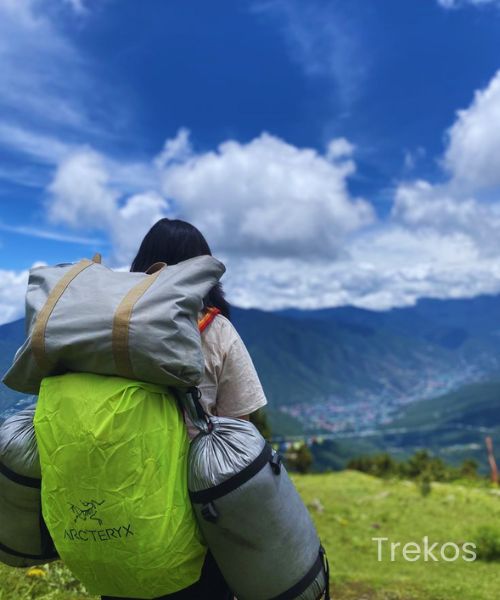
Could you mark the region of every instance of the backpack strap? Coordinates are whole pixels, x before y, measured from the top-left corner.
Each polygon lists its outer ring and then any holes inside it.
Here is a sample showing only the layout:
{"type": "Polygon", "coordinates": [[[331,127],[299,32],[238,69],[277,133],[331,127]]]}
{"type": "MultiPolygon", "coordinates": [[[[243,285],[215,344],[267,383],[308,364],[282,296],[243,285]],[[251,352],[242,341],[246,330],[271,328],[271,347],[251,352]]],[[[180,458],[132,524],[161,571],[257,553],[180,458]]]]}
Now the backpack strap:
{"type": "Polygon", "coordinates": [[[200,333],[204,331],[208,326],[221,311],[215,307],[210,307],[202,318],[198,322],[198,326],[200,333]]]}

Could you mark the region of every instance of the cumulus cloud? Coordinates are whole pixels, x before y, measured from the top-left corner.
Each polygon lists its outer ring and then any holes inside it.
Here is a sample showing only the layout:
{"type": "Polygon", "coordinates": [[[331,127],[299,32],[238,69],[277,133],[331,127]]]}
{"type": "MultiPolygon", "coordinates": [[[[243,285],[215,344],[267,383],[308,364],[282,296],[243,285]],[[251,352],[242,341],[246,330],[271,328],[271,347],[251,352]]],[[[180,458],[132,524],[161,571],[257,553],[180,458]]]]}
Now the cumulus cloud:
{"type": "Polygon", "coordinates": [[[118,193],[109,188],[109,176],[104,165],[104,161],[98,153],[89,148],[84,148],[65,158],[58,167],[53,181],[49,187],[51,198],[48,204],[48,218],[55,223],[61,223],[74,228],[88,228],[106,226],[110,223],[117,209],[118,193]]]}
{"type": "Polygon", "coordinates": [[[225,284],[231,301],[242,306],[259,306],[270,309],[291,306],[310,308],[348,304],[378,310],[414,304],[421,296],[445,298],[500,292],[500,204],[482,199],[481,191],[498,187],[493,161],[500,135],[495,126],[483,126],[494,117],[498,78],[497,74],[483,91],[477,93],[470,106],[459,112],[447,135],[448,142],[442,163],[449,178],[438,184],[422,180],[409,180],[396,185],[392,210],[386,220],[378,220],[370,203],[351,194],[348,183],[355,170],[355,148],[346,138],[331,139],[323,153],[309,148],[299,148],[265,132],[246,144],[229,139],[212,151],[196,152],[185,128],[168,141],[149,167],[156,170],[159,184],[144,192],[125,195],[116,175],[116,164],[87,148],[62,162],[52,184],[51,215],[55,211],[66,225],[100,222],[115,246],[114,259],[122,264],[131,260],[144,232],[156,219],[165,215],[186,218],[202,230],[217,255],[228,264],[225,284]],[[489,151],[477,153],[482,138],[489,151]],[[82,194],[72,183],[81,181],[82,194]]]}
{"type": "Polygon", "coordinates": [[[404,224],[411,228],[431,228],[445,235],[460,232],[474,240],[481,248],[483,254],[498,254],[500,250],[500,204],[481,202],[473,197],[464,195],[463,191],[450,184],[440,185],[433,185],[425,181],[419,180],[414,182],[402,184],[397,188],[391,214],[394,220],[404,224]]]}
{"type": "Polygon", "coordinates": [[[143,236],[155,221],[167,214],[168,202],[154,190],[127,196],[121,186],[112,177],[110,172],[115,164],[91,148],[79,149],[62,160],[48,189],[49,195],[46,205],[48,220],[54,224],[61,224],[73,229],[102,231],[112,243],[112,253],[109,258],[114,265],[123,265],[129,263],[143,236]]]}
{"type": "MultiPolygon", "coordinates": [[[[124,164],[86,147],[65,149],[48,190],[47,214],[51,222],[106,237],[113,248],[110,258],[115,267],[130,263],[146,230],[162,216],[185,218],[201,228],[215,252],[229,267],[223,281],[230,301],[236,304],[272,309],[290,306],[313,308],[348,304],[378,310],[414,304],[420,297],[453,298],[500,292],[500,202],[495,200],[500,183],[494,164],[500,145],[497,112],[500,75],[496,75],[457,116],[447,135],[447,145],[441,161],[444,179],[438,183],[417,179],[400,182],[395,188],[392,209],[386,219],[378,219],[370,203],[353,195],[348,184],[356,169],[354,146],[343,137],[329,141],[323,152],[293,145],[266,132],[246,143],[228,139],[212,151],[197,152],[190,140],[189,132],[182,128],[149,163],[124,164]]],[[[3,315],[17,314],[8,303],[4,299],[3,315]]],[[[22,275],[11,272],[5,279],[22,275]]]]}
{"type": "Polygon", "coordinates": [[[216,151],[196,154],[187,148],[185,132],[181,131],[176,140],[166,143],[169,148],[179,147],[180,154],[170,154],[168,161],[163,160],[163,189],[166,196],[175,199],[181,215],[197,224],[206,234],[219,251],[247,255],[276,256],[336,256],[342,247],[342,240],[349,233],[372,222],[375,216],[371,204],[360,198],[352,198],[348,190],[347,179],[355,170],[355,162],[350,158],[354,148],[345,139],[333,140],[324,155],[308,148],[298,148],[274,136],[264,133],[245,145],[235,141],[223,142],[216,151]]]}
{"type": "Polygon", "coordinates": [[[180,130],[177,136],[167,141],[162,152],[154,159],[162,189],[153,188],[144,192],[127,195],[117,181],[113,163],[91,148],[80,148],[61,161],[48,190],[47,214],[51,222],[79,229],[94,229],[106,231],[114,246],[113,260],[130,262],[141,238],[154,221],[166,215],[184,218],[196,224],[206,235],[217,252],[249,256],[288,256],[335,257],[341,251],[344,236],[374,221],[374,211],[369,203],[359,198],[352,198],[348,190],[347,179],[356,169],[352,158],[353,146],[345,139],[332,140],[324,155],[312,149],[298,148],[268,134],[263,134],[245,145],[234,141],[223,142],[214,152],[194,153],[187,130],[180,130]]]}
{"type": "Polygon", "coordinates": [[[156,192],[151,191],[129,197],[123,205],[119,208],[110,225],[111,237],[114,248],[114,261],[118,264],[125,265],[129,264],[135,255],[144,236],[151,226],[157,221],[170,213],[170,204],[156,192]]]}
{"type": "Polygon", "coordinates": [[[11,270],[4,270],[0,269],[0,324],[12,321],[23,316],[24,312],[24,300],[26,292],[28,280],[28,270],[17,271],[11,270]]]}
{"type": "Polygon", "coordinates": [[[461,185],[465,185],[476,190],[491,188],[500,186],[500,171],[498,160],[500,153],[500,70],[492,79],[486,88],[476,92],[473,102],[467,109],[458,111],[456,120],[448,133],[448,145],[444,158],[444,163],[453,178],[461,185]]]}
{"type": "Polygon", "coordinates": [[[298,258],[259,259],[229,259],[225,283],[230,299],[240,306],[259,306],[272,309],[293,306],[312,308],[347,305],[374,310],[383,310],[398,306],[411,306],[421,297],[447,298],[472,297],[478,294],[498,292],[500,287],[500,263],[496,258],[484,259],[473,242],[466,235],[458,233],[445,236],[434,230],[410,230],[404,226],[393,225],[382,227],[358,237],[350,243],[350,259],[334,261],[318,260],[313,262],[298,258]]]}
{"type": "Polygon", "coordinates": [[[469,107],[458,111],[456,120],[447,133],[447,145],[442,162],[449,178],[439,184],[418,180],[401,183],[396,190],[391,215],[393,220],[412,228],[432,228],[444,235],[459,232],[469,237],[481,250],[481,256],[486,257],[498,256],[500,252],[500,201],[495,199],[500,189],[500,171],[497,158],[500,154],[500,72],[498,72],[483,90],[477,91],[469,107]]]}
{"type": "MultiPolygon", "coordinates": [[[[496,198],[500,188],[500,178],[497,160],[500,150],[499,104],[500,100],[500,73],[497,73],[483,90],[477,91],[469,108],[458,111],[456,120],[447,133],[447,145],[442,162],[448,178],[438,184],[422,180],[402,182],[396,187],[390,219],[383,231],[373,239],[372,250],[375,256],[386,240],[389,231],[399,231],[397,249],[393,258],[388,258],[388,265],[394,265],[403,256],[407,262],[406,287],[420,295],[443,297],[465,297],[481,293],[500,293],[499,263],[500,249],[500,201],[496,198]],[[418,271],[424,274],[420,285],[414,288],[412,259],[418,266],[418,271]],[[411,240],[419,241],[413,248],[411,240]]],[[[361,257],[351,250],[354,259],[361,257]]]]}

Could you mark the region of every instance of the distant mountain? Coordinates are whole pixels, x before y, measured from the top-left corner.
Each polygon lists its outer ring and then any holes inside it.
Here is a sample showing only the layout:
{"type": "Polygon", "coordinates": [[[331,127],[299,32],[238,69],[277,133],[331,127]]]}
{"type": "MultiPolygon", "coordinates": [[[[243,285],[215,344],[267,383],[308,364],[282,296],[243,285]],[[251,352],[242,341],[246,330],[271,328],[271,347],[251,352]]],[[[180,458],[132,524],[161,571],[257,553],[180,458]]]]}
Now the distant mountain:
{"type": "Polygon", "coordinates": [[[483,295],[468,299],[456,299],[446,300],[421,298],[414,307],[397,308],[387,311],[370,311],[349,306],[311,311],[305,311],[293,309],[280,312],[298,319],[315,319],[323,322],[328,321],[383,329],[403,336],[425,341],[451,351],[459,351],[460,356],[477,364],[482,364],[485,369],[500,367],[500,295],[483,295]]]}
{"type": "Polygon", "coordinates": [[[268,396],[274,407],[298,403],[322,402],[334,395],[349,398],[361,392],[401,394],[417,384],[422,372],[436,374],[455,369],[457,361],[457,354],[442,346],[414,334],[406,333],[377,322],[377,314],[373,313],[371,321],[366,323],[337,316],[336,309],[326,312],[322,311],[266,312],[258,310],[235,309],[233,313],[235,324],[250,351],[268,396]]]}
{"type": "MultiPolygon", "coordinates": [[[[326,427],[332,417],[323,413],[328,410],[334,415],[344,407],[359,406],[347,419],[354,431],[361,431],[382,420],[389,420],[408,402],[438,395],[466,384],[500,375],[500,296],[483,296],[467,300],[444,300],[422,299],[415,306],[381,312],[345,307],[320,310],[287,310],[272,312],[234,307],[232,319],[247,346],[256,366],[268,398],[271,418],[275,433],[300,433],[313,421],[316,428],[326,427]]],[[[2,373],[8,368],[15,351],[24,340],[23,320],[0,326],[0,369],[2,373]]],[[[11,411],[21,396],[0,385],[0,416],[11,411]]]]}
{"type": "MultiPolygon", "coordinates": [[[[25,339],[24,320],[20,320],[0,326],[0,377],[4,374],[10,366],[13,357],[17,349],[21,346],[25,339]]],[[[5,413],[18,402],[24,398],[23,394],[16,393],[0,383],[0,421],[5,413]]]]}

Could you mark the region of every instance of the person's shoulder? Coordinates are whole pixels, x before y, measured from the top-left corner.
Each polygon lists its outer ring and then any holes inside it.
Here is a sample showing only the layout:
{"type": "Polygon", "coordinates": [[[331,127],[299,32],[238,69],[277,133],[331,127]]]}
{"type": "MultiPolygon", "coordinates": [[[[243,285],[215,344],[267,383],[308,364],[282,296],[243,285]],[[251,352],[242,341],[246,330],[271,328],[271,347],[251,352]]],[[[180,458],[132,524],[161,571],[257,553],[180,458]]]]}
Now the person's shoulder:
{"type": "Polygon", "coordinates": [[[230,320],[223,315],[218,313],[204,331],[201,336],[208,342],[222,343],[226,346],[230,345],[235,340],[239,337],[237,332],[230,320]]]}

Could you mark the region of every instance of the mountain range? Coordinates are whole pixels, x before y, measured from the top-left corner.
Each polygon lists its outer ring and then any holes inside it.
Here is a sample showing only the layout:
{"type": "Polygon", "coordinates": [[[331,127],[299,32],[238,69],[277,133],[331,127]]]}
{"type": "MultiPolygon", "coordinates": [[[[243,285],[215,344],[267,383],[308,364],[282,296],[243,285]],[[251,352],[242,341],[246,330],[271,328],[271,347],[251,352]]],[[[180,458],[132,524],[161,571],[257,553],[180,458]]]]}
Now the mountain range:
{"type": "MultiPolygon", "coordinates": [[[[309,310],[290,309],[272,312],[232,307],[232,320],[245,343],[256,366],[269,402],[268,411],[274,433],[286,435],[316,433],[338,437],[375,435],[382,447],[398,419],[404,421],[407,410],[414,421],[421,405],[424,418],[436,421],[421,401],[442,397],[465,389],[459,413],[454,415],[454,422],[472,420],[470,406],[474,405],[473,387],[476,383],[500,380],[500,296],[484,296],[467,299],[421,299],[414,306],[383,311],[373,311],[350,307],[309,310]]],[[[16,349],[24,342],[24,322],[20,320],[0,326],[0,372],[7,370],[16,349]]],[[[0,385],[0,418],[18,409],[21,396],[0,385]]],[[[490,394],[485,403],[494,405],[496,396],[490,394]]],[[[489,410],[487,405],[483,412],[483,425],[489,410]]]]}

